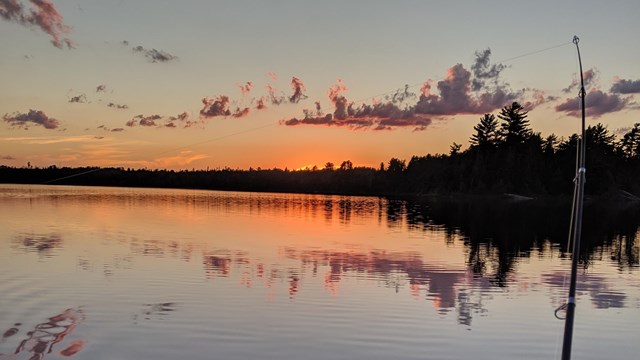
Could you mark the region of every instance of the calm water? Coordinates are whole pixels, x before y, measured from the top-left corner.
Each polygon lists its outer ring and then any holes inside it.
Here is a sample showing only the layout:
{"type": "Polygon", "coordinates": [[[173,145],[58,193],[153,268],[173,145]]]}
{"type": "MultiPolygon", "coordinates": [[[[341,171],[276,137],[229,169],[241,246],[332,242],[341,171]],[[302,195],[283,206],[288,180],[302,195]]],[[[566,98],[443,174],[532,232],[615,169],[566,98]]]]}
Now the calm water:
{"type": "MultiPolygon", "coordinates": [[[[0,351],[0,359],[177,359],[559,359],[563,322],[554,318],[553,310],[565,301],[570,259],[564,251],[567,210],[562,205],[552,209],[513,204],[418,204],[397,200],[363,197],[143,189],[0,185],[0,351]]],[[[638,212],[612,213],[594,208],[587,212],[586,242],[581,270],[574,344],[574,359],[629,359],[640,353],[640,270],[638,266],[638,212]]]]}

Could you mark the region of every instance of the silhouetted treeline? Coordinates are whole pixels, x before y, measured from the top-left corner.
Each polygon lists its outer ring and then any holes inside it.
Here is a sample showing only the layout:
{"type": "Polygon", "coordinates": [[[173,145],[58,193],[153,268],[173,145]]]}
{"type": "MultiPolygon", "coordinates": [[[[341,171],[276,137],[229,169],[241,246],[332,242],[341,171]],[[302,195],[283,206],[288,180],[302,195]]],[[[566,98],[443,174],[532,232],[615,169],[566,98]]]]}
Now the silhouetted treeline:
{"type": "MultiPolygon", "coordinates": [[[[575,134],[567,138],[559,138],[553,134],[544,137],[530,128],[527,112],[518,102],[500,109],[499,115],[485,114],[474,128],[469,147],[463,151],[460,144],[453,143],[449,154],[441,154],[412,157],[408,163],[404,160],[393,158],[378,168],[356,167],[349,161],[344,161],[338,169],[328,162],[324,168],[296,171],[278,169],[238,170],[229,169],[180,171],[113,168],[59,168],[55,166],[44,168],[21,168],[0,166],[0,183],[49,183],[56,184],[205,189],[367,195],[462,194],[494,194],[511,193],[525,195],[568,195],[572,193],[579,136],[575,134]]],[[[619,139],[600,123],[586,129],[587,159],[587,175],[586,194],[600,195],[619,191],[640,195],[640,123],[636,123],[619,139]]]]}

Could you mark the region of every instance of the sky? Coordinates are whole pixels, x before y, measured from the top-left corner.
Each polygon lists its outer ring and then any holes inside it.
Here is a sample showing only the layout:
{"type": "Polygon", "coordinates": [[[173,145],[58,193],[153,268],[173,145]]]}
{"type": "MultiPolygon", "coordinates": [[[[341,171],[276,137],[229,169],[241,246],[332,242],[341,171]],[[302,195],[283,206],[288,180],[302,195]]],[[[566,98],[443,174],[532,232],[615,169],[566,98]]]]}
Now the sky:
{"type": "Polygon", "coordinates": [[[580,130],[578,57],[572,38],[578,36],[585,80],[588,125],[603,123],[614,134],[622,134],[640,120],[640,47],[636,46],[640,29],[638,1],[377,1],[297,1],[29,0],[0,0],[0,166],[90,166],[186,170],[196,169],[303,168],[350,160],[354,166],[378,167],[393,158],[409,161],[411,157],[447,152],[454,141],[465,148],[481,116],[517,101],[528,109],[531,128],[543,136],[553,134],[566,137],[580,130]]]}

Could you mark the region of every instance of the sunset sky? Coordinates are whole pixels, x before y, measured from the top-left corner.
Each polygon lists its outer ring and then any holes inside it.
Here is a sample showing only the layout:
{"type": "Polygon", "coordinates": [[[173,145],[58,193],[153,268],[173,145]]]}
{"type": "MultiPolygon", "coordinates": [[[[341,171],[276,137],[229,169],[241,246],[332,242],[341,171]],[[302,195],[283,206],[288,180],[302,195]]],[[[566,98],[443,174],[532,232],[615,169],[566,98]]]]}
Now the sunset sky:
{"type": "Polygon", "coordinates": [[[528,109],[532,130],[565,137],[579,130],[578,65],[573,35],[579,36],[586,82],[588,124],[602,123],[618,135],[640,120],[640,48],[638,43],[640,4],[637,0],[608,2],[598,1],[203,1],[0,0],[0,166],[101,166],[180,169],[233,168],[299,168],[349,160],[356,166],[377,166],[393,157],[408,160],[413,156],[448,152],[453,141],[466,147],[474,126],[484,112],[497,114],[500,108],[517,100],[528,109]]]}

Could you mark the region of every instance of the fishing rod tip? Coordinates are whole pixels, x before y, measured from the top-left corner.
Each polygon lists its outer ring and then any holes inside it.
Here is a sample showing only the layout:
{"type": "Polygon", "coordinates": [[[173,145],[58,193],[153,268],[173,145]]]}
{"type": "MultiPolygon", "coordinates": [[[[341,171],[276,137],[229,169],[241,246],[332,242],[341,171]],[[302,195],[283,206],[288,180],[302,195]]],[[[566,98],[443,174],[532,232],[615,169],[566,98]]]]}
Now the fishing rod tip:
{"type": "Polygon", "coordinates": [[[574,35],[573,40],[572,39],[573,43],[577,45],[579,41],[579,40],[578,36],[574,35]]]}

